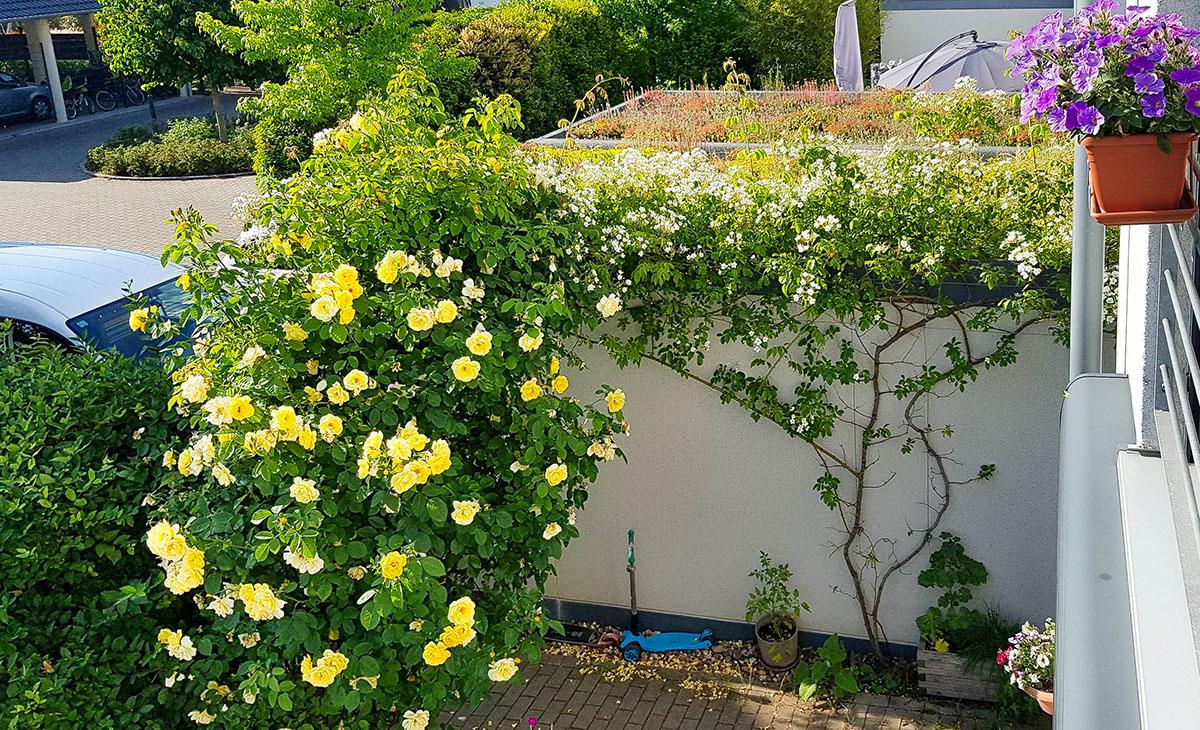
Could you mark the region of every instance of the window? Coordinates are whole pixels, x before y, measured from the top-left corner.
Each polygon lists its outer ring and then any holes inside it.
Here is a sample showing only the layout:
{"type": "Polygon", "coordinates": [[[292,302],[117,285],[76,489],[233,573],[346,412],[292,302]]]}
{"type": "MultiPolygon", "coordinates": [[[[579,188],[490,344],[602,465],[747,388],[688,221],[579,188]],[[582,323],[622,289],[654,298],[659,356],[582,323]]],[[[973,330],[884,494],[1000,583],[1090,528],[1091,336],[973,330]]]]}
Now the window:
{"type": "MultiPolygon", "coordinates": [[[[69,320],[67,324],[82,340],[99,349],[117,351],[127,356],[140,357],[145,356],[147,347],[154,343],[147,334],[129,329],[129,313],[126,308],[128,301],[121,299],[69,320]]],[[[177,287],[174,279],[149,288],[139,293],[151,305],[157,305],[161,315],[169,319],[177,319],[187,306],[184,293],[177,287]]],[[[184,337],[191,333],[185,332],[184,337]]]]}

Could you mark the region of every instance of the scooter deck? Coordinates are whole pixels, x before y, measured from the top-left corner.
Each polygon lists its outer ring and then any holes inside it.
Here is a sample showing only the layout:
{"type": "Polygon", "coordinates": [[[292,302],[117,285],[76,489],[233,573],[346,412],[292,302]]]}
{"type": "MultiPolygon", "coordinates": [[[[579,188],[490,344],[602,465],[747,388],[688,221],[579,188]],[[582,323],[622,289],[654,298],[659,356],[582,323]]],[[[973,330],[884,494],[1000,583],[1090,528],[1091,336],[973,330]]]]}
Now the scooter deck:
{"type": "Polygon", "coordinates": [[[654,653],[660,652],[698,650],[708,649],[712,647],[712,632],[709,628],[699,633],[677,632],[668,632],[656,633],[649,635],[635,634],[627,630],[623,632],[623,637],[619,648],[624,649],[635,644],[643,651],[654,653]]]}

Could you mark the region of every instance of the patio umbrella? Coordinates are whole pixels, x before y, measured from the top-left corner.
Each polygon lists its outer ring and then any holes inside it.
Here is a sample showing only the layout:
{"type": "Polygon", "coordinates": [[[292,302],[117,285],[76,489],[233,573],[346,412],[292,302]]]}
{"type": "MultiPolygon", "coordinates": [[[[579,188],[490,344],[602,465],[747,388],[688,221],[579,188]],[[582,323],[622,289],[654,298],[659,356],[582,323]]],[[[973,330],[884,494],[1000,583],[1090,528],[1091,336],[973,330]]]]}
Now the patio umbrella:
{"type": "Polygon", "coordinates": [[[834,51],[834,78],[840,91],[863,91],[863,78],[860,45],[857,22],[855,0],[847,0],[838,6],[835,22],[834,51]]]}
{"type": "Polygon", "coordinates": [[[931,51],[904,62],[882,74],[879,80],[879,86],[891,88],[916,88],[939,92],[950,90],[959,77],[969,77],[975,79],[977,89],[981,91],[1000,90],[1008,92],[1020,91],[1021,79],[1008,77],[1005,72],[1012,67],[1004,56],[1008,43],[979,41],[975,31],[969,31],[950,39],[931,51]]]}

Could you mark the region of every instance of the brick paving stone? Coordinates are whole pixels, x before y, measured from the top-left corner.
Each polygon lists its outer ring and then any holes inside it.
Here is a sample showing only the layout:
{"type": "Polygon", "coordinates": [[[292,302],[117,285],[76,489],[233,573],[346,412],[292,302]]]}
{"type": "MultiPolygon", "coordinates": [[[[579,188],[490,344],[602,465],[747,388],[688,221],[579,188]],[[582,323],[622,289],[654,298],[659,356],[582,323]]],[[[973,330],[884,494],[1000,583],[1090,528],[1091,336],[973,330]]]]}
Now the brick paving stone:
{"type": "MultiPolygon", "coordinates": [[[[524,668],[524,684],[496,686],[493,698],[477,709],[465,708],[442,715],[443,724],[455,729],[504,730],[527,730],[529,717],[538,717],[537,730],[654,730],[983,730],[994,725],[987,717],[974,718],[964,708],[911,700],[864,696],[841,710],[799,700],[794,694],[743,684],[728,684],[728,696],[710,700],[678,685],[679,679],[640,679],[629,682],[608,682],[598,675],[581,675],[573,659],[548,654],[541,665],[524,668]]],[[[1049,727],[1048,723],[1034,728],[1016,728],[1012,730],[1041,730],[1049,727]]]]}

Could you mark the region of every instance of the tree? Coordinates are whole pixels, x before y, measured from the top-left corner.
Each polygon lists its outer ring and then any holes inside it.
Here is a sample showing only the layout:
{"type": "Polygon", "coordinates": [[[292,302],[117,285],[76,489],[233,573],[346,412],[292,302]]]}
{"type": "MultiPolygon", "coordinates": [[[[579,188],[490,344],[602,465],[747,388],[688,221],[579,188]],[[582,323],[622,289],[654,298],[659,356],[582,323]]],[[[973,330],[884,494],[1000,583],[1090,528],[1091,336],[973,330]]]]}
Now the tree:
{"type": "Polygon", "coordinates": [[[214,12],[201,12],[199,26],[224,49],[252,62],[270,63],[286,68],[286,82],[263,84],[261,98],[244,102],[244,110],[258,121],[256,168],[261,174],[268,165],[274,173],[281,172],[280,151],[294,160],[307,155],[307,149],[300,149],[301,136],[305,137],[350,115],[362,98],[381,97],[398,66],[415,57],[412,41],[417,30],[416,20],[434,8],[435,0],[399,3],[389,0],[232,0],[233,18],[214,12]]]}
{"type": "Polygon", "coordinates": [[[110,65],[114,71],[139,77],[144,83],[177,86],[202,78],[211,91],[214,115],[220,139],[225,142],[227,134],[221,110],[221,87],[235,81],[258,82],[265,76],[266,65],[257,63],[248,63],[225,51],[206,33],[200,30],[196,22],[197,13],[232,20],[233,16],[227,0],[173,0],[167,3],[150,0],[104,0],[98,23],[110,65]]]}

